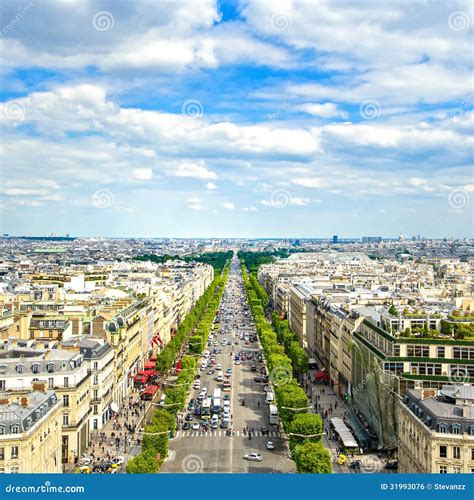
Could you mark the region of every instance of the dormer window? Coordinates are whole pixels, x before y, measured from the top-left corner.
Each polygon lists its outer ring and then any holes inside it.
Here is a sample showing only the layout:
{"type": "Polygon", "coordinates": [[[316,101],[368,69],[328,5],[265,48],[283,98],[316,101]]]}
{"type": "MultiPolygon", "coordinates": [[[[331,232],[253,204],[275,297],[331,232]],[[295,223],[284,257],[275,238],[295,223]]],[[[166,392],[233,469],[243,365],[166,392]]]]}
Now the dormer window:
{"type": "Polygon", "coordinates": [[[1,424],[3,425],[0,425],[0,435],[4,435],[5,433],[5,425],[1,424]]]}
{"type": "Polygon", "coordinates": [[[0,365],[0,374],[2,374],[6,373],[6,365],[0,365]]]}
{"type": "Polygon", "coordinates": [[[47,369],[48,373],[53,373],[55,368],[55,367],[54,363],[48,363],[47,365],[47,369]]]}
{"type": "Polygon", "coordinates": [[[438,432],[443,433],[447,433],[447,424],[445,423],[439,423],[438,426],[438,432]]]}
{"type": "Polygon", "coordinates": [[[16,372],[21,374],[22,372],[23,374],[24,369],[24,365],[20,364],[19,363],[16,367],[16,372]]]}
{"type": "Polygon", "coordinates": [[[31,368],[33,373],[37,374],[38,372],[39,374],[39,364],[35,363],[36,364],[33,364],[31,368]]]}
{"type": "Polygon", "coordinates": [[[451,427],[451,432],[454,434],[460,434],[461,429],[461,425],[457,423],[453,423],[451,427]]]}
{"type": "Polygon", "coordinates": [[[11,426],[11,433],[14,434],[18,434],[20,430],[20,428],[17,424],[11,426]]]}

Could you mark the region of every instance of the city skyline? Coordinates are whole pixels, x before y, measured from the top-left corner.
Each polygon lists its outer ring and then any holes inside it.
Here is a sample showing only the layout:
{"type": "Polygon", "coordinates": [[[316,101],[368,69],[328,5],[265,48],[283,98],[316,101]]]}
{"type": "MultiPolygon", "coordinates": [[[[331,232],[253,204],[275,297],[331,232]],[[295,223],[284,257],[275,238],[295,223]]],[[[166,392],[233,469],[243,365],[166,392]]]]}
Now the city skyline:
{"type": "Polygon", "coordinates": [[[411,5],[380,3],[274,2],[162,2],[158,9],[138,0],[134,2],[6,2],[2,7],[3,60],[0,105],[2,184],[0,191],[0,231],[15,235],[73,234],[78,236],[215,238],[242,237],[304,238],[337,234],[342,238],[361,235],[423,235],[428,238],[473,237],[472,129],[473,101],[470,51],[472,30],[472,3],[463,1],[417,3],[415,12],[411,5]]]}

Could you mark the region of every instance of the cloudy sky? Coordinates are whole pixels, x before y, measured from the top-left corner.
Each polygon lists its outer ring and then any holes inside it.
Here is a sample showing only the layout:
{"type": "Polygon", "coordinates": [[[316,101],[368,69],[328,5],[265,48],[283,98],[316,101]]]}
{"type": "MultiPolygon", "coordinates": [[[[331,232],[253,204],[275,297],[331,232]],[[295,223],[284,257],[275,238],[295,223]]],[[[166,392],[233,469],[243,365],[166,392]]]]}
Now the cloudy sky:
{"type": "Polygon", "coordinates": [[[5,0],[1,6],[0,70],[2,82],[0,96],[1,157],[0,216],[3,232],[14,234],[58,234],[118,236],[240,236],[307,237],[420,234],[430,237],[472,235],[474,188],[472,164],[473,140],[472,136],[474,93],[472,72],[474,8],[471,0],[419,1],[228,0],[153,0],[116,1],[86,0],[5,0]]]}

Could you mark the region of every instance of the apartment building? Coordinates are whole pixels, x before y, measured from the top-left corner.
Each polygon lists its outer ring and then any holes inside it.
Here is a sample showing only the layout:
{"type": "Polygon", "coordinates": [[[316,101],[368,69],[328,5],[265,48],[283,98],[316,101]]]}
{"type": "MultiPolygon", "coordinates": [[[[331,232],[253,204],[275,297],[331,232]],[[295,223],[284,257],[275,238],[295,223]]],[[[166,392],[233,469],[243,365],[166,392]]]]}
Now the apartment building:
{"type": "Polygon", "coordinates": [[[44,391],[44,385],[38,384],[36,390],[30,391],[17,398],[1,396],[0,401],[0,473],[62,473],[61,452],[62,421],[61,402],[53,391],[44,391]]]}
{"type": "Polygon", "coordinates": [[[54,390],[57,396],[62,402],[62,454],[61,459],[63,463],[73,463],[76,456],[80,456],[89,445],[89,418],[91,413],[90,396],[90,375],[79,349],[62,349],[56,345],[46,342],[42,344],[22,341],[14,342],[10,341],[2,343],[0,350],[0,391],[9,396],[21,396],[29,391],[35,383],[44,381],[49,390],[54,390]]]}
{"type": "Polygon", "coordinates": [[[399,472],[434,473],[474,473],[474,387],[467,385],[447,385],[439,389],[408,389],[399,406],[398,450],[399,472]]]}

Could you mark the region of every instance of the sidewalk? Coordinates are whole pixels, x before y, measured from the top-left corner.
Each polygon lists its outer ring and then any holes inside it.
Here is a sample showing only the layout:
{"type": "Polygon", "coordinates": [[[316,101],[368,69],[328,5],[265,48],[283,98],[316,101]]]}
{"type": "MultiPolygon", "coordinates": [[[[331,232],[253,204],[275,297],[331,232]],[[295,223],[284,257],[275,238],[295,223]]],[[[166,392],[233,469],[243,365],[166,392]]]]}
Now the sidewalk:
{"type": "MultiPolygon", "coordinates": [[[[134,389],[129,395],[120,409],[120,411],[112,416],[102,429],[91,432],[90,445],[83,454],[84,457],[93,457],[93,464],[119,456],[135,455],[139,448],[137,439],[141,439],[141,435],[137,433],[139,429],[144,416],[145,405],[141,401],[137,404],[135,404],[140,394],[138,390],[134,389]]],[[[67,471],[73,470],[76,466],[69,464],[66,467],[67,471]]]]}

